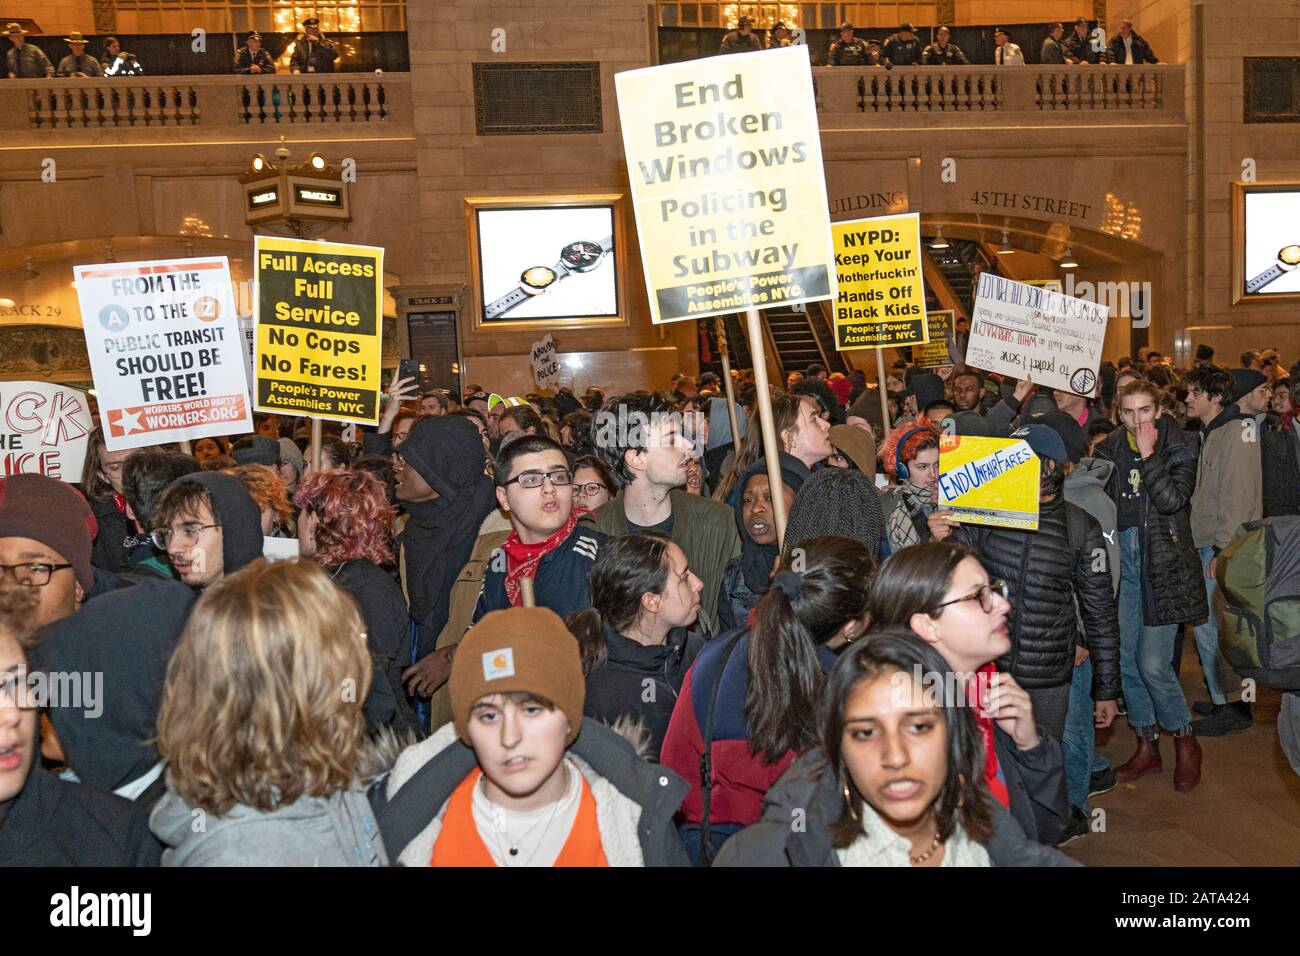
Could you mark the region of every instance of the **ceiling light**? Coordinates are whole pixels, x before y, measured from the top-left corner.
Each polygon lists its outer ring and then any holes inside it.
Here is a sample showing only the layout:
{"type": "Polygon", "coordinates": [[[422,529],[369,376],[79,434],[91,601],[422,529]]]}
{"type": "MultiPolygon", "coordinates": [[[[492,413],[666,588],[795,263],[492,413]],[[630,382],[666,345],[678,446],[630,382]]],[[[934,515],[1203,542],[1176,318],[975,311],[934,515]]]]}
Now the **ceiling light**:
{"type": "Polygon", "coordinates": [[[934,250],[940,250],[949,249],[951,244],[943,237],[942,225],[936,226],[936,232],[934,238],[929,242],[929,247],[934,250]]]}
{"type": "Polygon", "coordinates": [[[258,173],[265,171],[268,167],[267,161],[263,155],[259,153],[254,156],[251,162],[251,168],[253,172],[258,173]]]}
{"type": "Polygon", "coordinates": [[[1001,243],[996,254],[1003,255],[1013,254],[1015,250],[1011,245],[1009,239],[1009,230],[1003,229],[1001,235],[1001,243]]]}
{"type": "Polygon", "coordinates": [[[1071,244],[1067,244],[1064,257],[1059,263],[1060,268],[1067,269],[1077,269],[1079,265],[1074,256],[1071,244]]]}
{"type": "Polygon", "coordinates": [[[309,157],[309,162],[312,167],[318,171],[326,169],[327,163],[324,157],[318,153],[314,153],[309,157]]]}

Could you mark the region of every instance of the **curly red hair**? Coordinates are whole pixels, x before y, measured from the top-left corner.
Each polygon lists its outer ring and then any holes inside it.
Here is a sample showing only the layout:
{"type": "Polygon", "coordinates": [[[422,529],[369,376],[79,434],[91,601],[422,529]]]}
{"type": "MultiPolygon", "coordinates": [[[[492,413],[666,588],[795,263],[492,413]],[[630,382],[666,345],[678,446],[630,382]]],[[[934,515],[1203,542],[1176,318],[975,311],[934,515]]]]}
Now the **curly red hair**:
{"type": "Polygon", "coordinates": [[[393,560],[392,539],[395,510],[389,503],[384,485],[371,473],[347,469],[310,474],[302,481],[294,496],[294,503],[300,508],[315,515],[318,521],[315,534],[318,561],[327,566],[336,566],[350,560],[364,559],[378,565],[388,564],[393,560]]]}
{"type": "Polygon", "coordinates": [[[941,431],[933,421],[924,416],[920,416],[914,422],[894,428],[882,444],[878,456],[888,474],[896,478],[896,467],[898,444],[904,435],[908,436],[901,449],[901,459],[904,463],[914,460],[921,451],[927,448],[939,447],[941,431]]]}

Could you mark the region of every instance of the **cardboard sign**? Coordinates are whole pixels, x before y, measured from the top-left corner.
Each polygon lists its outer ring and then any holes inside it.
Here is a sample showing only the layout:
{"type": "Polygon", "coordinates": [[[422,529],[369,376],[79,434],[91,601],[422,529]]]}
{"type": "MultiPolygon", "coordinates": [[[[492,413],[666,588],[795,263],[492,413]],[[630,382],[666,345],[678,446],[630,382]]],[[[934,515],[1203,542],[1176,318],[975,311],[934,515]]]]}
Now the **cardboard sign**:
{"type": "Polygon", "coordinates": [[[1030,377],[1038,385],[1091,396],[1095,391],[1109,313],[1107,306],[985,273],[980,275],[965,364],[1019,379],[1030,377]]]}
{"type": "Polygon", "coordinates": [[[538,387],[544,389],[551,389],[557,387],[560,383],[561,370],[558,358],[556,345],[551,334],[548,333],[545,337],[532,345],[530,353],[533,371],[538,387]]]}
{"type": "Polygon", "coordinates": [[[834,311],[837,350],[870,349],[924,344],[929,341],[921,260],[919,214],[906,214],[835,223],[832,227],[838,287],[834,311]]]}
{"type": "Polygon", "coordinates": [[[1009,439],[943,435],[940,440],[939,508],[953,510],[962,523],[1038,530],[1040,461],[1026,442],[1019,439],[1009,439]]]}
{"type": "Polygon", "coordinates": [[[819,131],[807,49],[787,47],[736,56],[715,57],[615,74],[615,81],[634,207],[653,322],[658,323],[720,315],[753,308],[834,298],[835,283],[819,131]]]}
{"type": "Polygon", "coordinates": [[[75,266],[75,280],[106,445],[111,452],[161,443],[251,432],[252,424],[228,263],[225,256],[158,261],[75,266]]]}
{"type": "Polygon", "coordinates": [[[379,418],[383,277],[383,248],[257,236],[255,240],[256,282],[256,407],[258,411],[375,425],[379,418]]]}
{"type": "Polygon", "coordinates": [[[912,346],[912,360],[914,365],[926,368],[937,368],[955,364],[950,350],[951,340],[955,334],[954,315],[952,310],[927,311],[926,318],[929,341],[926,345],[912,346]]]}
{"type": "Polygon", "coordinates": [[[20,474],[40,474],[72,483],[80,482],[90,432],[94,427],[86,394],[70,387],[42,382],[18,381],[0,383],[0,477],[20,474]]]}

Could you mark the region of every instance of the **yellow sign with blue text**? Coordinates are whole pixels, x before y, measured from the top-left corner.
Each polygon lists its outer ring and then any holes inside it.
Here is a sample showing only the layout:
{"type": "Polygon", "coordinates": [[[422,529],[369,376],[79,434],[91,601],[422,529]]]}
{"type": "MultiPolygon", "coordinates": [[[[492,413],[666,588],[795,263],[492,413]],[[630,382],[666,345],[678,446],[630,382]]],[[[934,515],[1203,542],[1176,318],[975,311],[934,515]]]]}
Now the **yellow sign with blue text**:
{"type": "Polygon", "coordinates": [[[940,442],[939,508],[953,511],[960,523],[1007,527],[1035,531],[1038,527],[1040,467],[1039,458],[1024,440],[948,435],[943,435],[940,442]]]}
{"type": "Polygon", "coordinates": [[[923,345],[929,342],[921,261],[919,214],[912,213],[835,223],[831,226],[838,285],[834,308],[836,346],[837,350],[870,349],[923,345]]]}

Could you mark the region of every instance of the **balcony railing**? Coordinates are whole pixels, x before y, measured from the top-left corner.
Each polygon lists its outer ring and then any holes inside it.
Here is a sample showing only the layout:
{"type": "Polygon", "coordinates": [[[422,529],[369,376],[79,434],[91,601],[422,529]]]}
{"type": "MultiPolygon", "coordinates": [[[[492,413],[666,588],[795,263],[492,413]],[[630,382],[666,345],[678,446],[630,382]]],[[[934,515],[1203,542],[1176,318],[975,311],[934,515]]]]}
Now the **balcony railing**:
{"type": "Polygon", "coordinates": [[[72,130],[125,128],[335,125],[411,123],[409,74],[337,74],[328,75],[195,77],[135,77],[112,80],[89,79],[15,80],[0,85],[0,130],[72,130]]]}
{"type": "Polygon", "coordinates": [[[1028,66],[1006,67],[983,66],[898,68],[822,67],[813,69],[818,111],[827,114],[865,114],[903,119],[907,114],[1000,113],[1098,113],[1135,112],[1173,114],[1181,121],[1183,110],[1183,69],[1180,65],[1160,66],[1028,66]]]}

